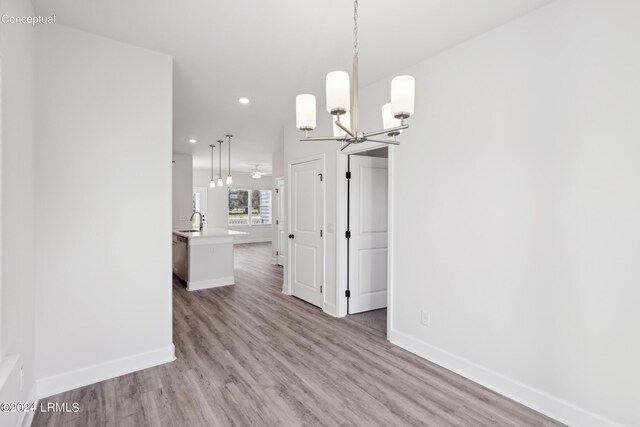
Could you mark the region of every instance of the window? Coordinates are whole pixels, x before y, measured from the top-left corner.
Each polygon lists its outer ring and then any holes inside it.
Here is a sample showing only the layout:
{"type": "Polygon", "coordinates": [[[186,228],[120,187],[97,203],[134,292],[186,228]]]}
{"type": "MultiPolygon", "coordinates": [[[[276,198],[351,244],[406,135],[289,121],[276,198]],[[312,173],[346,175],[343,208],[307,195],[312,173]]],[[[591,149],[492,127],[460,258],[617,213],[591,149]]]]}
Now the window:
{"type": "Polygon", "coordinates": [[[267,189],[229,189],[228,196],[228,224],[232,226],[241,225],[270,225],[272,220],[271,214],[272,196],[271,190],[267,189]]]}

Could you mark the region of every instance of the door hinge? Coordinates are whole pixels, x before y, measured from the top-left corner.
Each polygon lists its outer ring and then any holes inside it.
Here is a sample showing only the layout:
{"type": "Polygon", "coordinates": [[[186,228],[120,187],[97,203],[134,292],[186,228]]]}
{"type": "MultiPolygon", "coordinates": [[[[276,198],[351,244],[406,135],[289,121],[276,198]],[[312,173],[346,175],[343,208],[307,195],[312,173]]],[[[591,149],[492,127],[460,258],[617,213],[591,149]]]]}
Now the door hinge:
{"type": "Polygon", "coordinates": [[[279,223],[279,220],[276,220],[276,225],[280,224],[279,223]]]}
{"type": "Polygon", "coordinates": [[[321,173],[317,175],[319,176],[321,183],[323,180],[323,174],[321,173]]]}
{"type": "Polygon", "coordinates": [[[348,239],[352,238],[351,237],[351,233],[350,231],[346,231],[345,233],[345,237],[348,239]]]}
{"type": "Polygon", "coordinates": [[[276,256],[279,256],[279,252],[277,250],[276,252],[276,256]]]}
{"type": "Polygon", "coordinates": [[[320,237],[323,237],[323,231],[321,228],[320,233],[320,237]]]}
{"type": "Polygon", "coordinates": [[[348,171],[346,173],[346,178],[347,180],[351,179],[351,173],[352,172],[348,171]]]}
{"type": "Polygon", "coordinates": [[[279,189],[277,188],[275,189],[276,193],[279,193],[279,189]]]}
{"type": "Polygon", "coordinates": [[[346,290],[345,292],[345,296],[346,298],[350,298],[350,290],[346,290]]]}
{"type": "Polygon", "coordinates": [[[323,293],[323,287],[324,286],[320,285],[320,293],[323,293]]]}

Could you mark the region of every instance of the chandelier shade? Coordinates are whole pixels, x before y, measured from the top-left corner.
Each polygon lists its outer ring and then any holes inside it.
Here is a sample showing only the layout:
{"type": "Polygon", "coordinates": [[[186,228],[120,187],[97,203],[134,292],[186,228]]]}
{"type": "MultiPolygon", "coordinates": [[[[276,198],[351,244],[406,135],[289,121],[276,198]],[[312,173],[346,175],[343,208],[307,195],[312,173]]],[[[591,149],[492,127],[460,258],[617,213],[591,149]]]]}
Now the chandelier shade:
{"type": "Polygon", "coordinates": [[[350,91],[349,74],[344,71],[332,71],[326,75],[326,104],[327,112],[331,114],[338,115],[344,114],[350,110],[350,91]]]}
{"type": "Polygon", "coordinates": [[[301,94],[296,97],[296,126],[298,129],[307,131],[315,129],[316,125],[316,96],[309,94],[301,94]]]}
{"type": "MultiPolygon", "coordinates": [[[[396,127],[401,126],[403,120],[395,118],[391,112],[391,102],[384,104],[381,110],[382,114],[383,128],[387,129],[396,127]]],[[[397,135],[403,131],[399,130],[395,135],[397,135]]],[[[393,134],[389,135],[387,136],[394,136],[393,134]]]]}
{"type": "Polygon", "coordinates": [[[391,111],[393,116],[398,119],[411,117],[414,113],[415,89],[415,78],[407,75],[394,77],[391,82],[391,111]]]}

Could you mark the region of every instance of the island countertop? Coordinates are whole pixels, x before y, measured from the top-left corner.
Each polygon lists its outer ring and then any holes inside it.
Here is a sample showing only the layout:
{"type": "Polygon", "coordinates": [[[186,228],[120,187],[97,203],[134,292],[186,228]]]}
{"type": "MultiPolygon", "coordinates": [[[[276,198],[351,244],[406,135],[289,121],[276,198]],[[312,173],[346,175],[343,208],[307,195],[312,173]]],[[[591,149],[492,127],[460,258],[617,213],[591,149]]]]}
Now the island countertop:
{"type": "Polygon", "coordinates": [[[188,239],[206,238],[225,237],[231,237],[239,235],[245,235],[249,233],[244,232],[225,229],[219,228],[205,228],[201,231],[188,231],[174,230],[172,234],[184,237],[188,239]]]}

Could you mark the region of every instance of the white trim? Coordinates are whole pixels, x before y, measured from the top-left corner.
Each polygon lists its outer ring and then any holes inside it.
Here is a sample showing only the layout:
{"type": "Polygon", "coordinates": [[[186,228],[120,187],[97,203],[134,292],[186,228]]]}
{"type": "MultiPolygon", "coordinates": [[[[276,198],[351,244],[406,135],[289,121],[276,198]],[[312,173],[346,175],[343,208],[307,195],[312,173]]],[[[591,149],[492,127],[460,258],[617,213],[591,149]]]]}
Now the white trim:
{"type": "Polygon", "coordinates": [[[274,265],[278,265],[277,262],[277,257],[273,256],[272,256],[270,260],[271,260],[271,264],[274,265]]]}
{"type": "Polygon", "coordinates": [[[174,344],[165,347],[150,351],[105,362],[37,380],[36,385],[38,398],[43,398],[74,389],[148,368],[171,362],[175,360],[175,353],[174,344]]]}
{"type": "Polygon", "coordinates": [[[212,279],[197,281],[191,281],[187,282],[187,291],[194,291],[224,286],[231,285],[235,285],[235,280],[234,276],[227,276],[229,277],[224,277],[212,279]]]}
{"type": "Polygon", "coordinates": [[[235,238],[234,243],[234,245],[240,244],[251,243],[265,243],[272,242],[272,238],[270,237],[265,237],[261,238],[255,238],[241,239],[235,238]]]}
{"type": "Polygon", "coordinates": [[[387,274],[387,339],[391,341],[391,332],[393,329],[393,317],[392,315],[394,304],[393,296],[394,292],[394,259],[393,254],[395,253],[394,232],[395,200],[395,163],[397,146],[388,146],[388,224],[387,229],[388,235],[387,274]]]}
{"type": "Polygon", "coordinates": [[[326,301],[325,302],[322,309],[325,313],[333,317],[337,317],[336,308],[335,304],[332,304],[326,301]]]}
{"type": "Polygon", "coordinates": [[[554,396],[496,372],[442,349],[415,338],[405,333],[391,329],[390,334],[390,342],[453,372],[458,374],[502,395],[565,424],[586,427],[622,427],[622,425],[554,396]]]}

